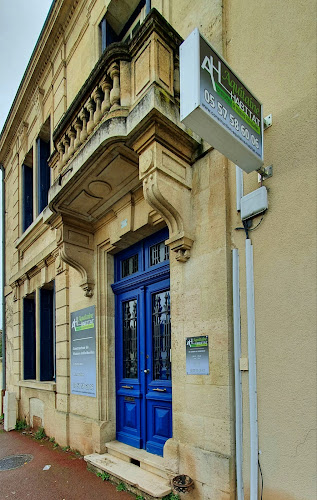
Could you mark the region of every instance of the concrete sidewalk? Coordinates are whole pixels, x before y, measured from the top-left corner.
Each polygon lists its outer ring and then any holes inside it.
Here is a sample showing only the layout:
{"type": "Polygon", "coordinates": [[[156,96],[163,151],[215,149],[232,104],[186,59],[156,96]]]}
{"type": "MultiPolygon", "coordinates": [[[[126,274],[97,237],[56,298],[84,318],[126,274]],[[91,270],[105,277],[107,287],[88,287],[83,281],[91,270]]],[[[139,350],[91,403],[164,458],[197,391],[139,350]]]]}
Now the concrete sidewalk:
{"type": "Polygon", "coordinates": [[[134,496],[124,492],[117,492],[116,487],[93,474],[86,469],[86,464],[83,458],[69,452],[65,452],[60,449],[53,449],[53,443],[46,441],[37,441],[28,435],[24,435],[17,431],[5,432],[0,424],[0,460],[4,457],[21,454],[32,454],[33,460],[16,469],[0,471],[0,500],[10,499],[23,500],[123,500],[133,500],[134,496]],[[42,469],[47,465],[52,466],[47,470],[42,469]]]}

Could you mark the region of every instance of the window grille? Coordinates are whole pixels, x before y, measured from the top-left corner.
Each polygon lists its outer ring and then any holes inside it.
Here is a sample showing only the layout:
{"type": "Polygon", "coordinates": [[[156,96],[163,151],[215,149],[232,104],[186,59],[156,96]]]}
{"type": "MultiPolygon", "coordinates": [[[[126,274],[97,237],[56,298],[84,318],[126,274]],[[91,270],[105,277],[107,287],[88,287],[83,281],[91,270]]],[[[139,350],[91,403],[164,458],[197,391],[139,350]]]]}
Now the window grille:
{"type": "Polygon", "coordinates": [[[150,266],[152,266],[160,263],[164,261],[169,260],[169,247],[165,245],[164,241],[150,247],[150,266]]]}
{"type": "Polygon", "coordinates": [[[124,278],[137,272],[138,272],[138,256],[137,254],[133,256],[122,261],[122,278],[124,278]]]}

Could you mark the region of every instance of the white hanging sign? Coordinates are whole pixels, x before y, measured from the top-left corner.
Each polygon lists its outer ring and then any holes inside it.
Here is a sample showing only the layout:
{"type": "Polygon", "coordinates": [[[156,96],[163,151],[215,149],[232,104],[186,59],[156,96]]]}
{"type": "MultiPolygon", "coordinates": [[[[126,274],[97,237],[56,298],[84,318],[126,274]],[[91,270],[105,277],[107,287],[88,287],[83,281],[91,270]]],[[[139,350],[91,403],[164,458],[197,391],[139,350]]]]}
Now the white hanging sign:
{"type": "Polygon", "coordinates": [[[241,81],[221,57],[201,35],[197,27],[180,46],[180,117],[182,122],[247,173],[259,169],[263,164],[263,112],[261,104],[245,85],[241,81]]]}

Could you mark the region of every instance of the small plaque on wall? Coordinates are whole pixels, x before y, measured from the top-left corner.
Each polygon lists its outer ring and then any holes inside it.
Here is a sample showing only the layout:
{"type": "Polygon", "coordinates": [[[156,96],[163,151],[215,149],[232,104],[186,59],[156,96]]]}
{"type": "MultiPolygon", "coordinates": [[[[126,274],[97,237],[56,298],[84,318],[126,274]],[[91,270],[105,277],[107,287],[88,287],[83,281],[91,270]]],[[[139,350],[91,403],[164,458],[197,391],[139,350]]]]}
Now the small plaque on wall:
{"type": "Polygon", "coordinates": [[[209,357],[208,336],[200,336],[196,337],[190,337],[186,338],[186,371],[187,375],[209,375],[209,357]]]}

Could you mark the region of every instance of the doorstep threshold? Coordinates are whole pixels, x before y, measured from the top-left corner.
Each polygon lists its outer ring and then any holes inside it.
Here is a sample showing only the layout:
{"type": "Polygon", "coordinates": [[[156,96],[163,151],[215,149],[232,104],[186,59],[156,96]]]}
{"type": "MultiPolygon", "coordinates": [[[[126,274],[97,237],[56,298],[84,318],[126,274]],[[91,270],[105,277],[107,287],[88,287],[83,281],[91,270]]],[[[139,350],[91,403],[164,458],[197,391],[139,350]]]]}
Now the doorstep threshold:
{"type": "Polygon", "coordinates": [[[170,481],[144,469],[141,466],[135,465],[119,458],[108,453],[102,454],[95,453],[85,456],[84,459],[87,463],[87,467],[94,470],[94,468],[107,473],[120,481],[124,482],[129,488],[129,486],[147,494],[154,498],[161,498],[168,495],[172,490],[170,485],[170,481]]]}
{"type": "Polygon", "coordinates": [[[110,454],[114,452],[133,459],[159,468],[165,469],[165,462],[163,457],[150,453],[143,449],[139,449],[118,441],[107,442],[106,445],[107,450],[110,454]]]}

